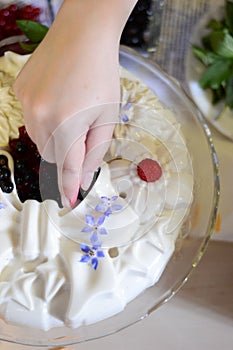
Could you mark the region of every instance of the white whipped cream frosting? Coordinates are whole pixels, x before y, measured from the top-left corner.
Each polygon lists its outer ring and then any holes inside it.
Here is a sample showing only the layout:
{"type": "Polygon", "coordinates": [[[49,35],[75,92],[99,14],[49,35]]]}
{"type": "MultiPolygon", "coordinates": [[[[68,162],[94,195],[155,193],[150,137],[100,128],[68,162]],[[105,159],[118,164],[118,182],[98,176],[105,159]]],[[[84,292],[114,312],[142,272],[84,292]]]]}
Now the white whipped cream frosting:
{"type": "MultiPolygon", "coordinates": [[[[0,255],[0,315],[7,322],[47,330],[54,327],[65,326],[74,328],[84,324],[92,324],[122,311],[127,304],[147,288],[158,281],[175,249],[175,244],[188,213],[192,200],[193,183],[192,164],[180,128],[172,112],[164,107],[157,98],[142,82],[130,77],[122,69],[122,109],[129,119],[128,123],[120,122],[115,129],[114,138],[101,168],[100,174],[93,188],[86,198],[72,211],[60,209],[55,201],[47,200],[42,203],[31,200],[21,204],[15,190],[10,194],[0,193],[0,202],[5,204],[6,208],[0,209],[1,221],[0,232],[1,236],[0,255]],[[90,234],[81,231],[85,227],[86,214],[97,216],[102,215],[94,209],[101,200],[101,196],[113,197],[118,196],[117,203],[123,207],[105,219],[104,226],[108,234],[101,236],[103,250],[105,257],[99,259],[98,269],[94,270],[90,263],[79,262],[84,254],[80,248],[80,243],[89,244],[90,234]],[[137,165],[143,158],[152,158],[158,161],[163,169],[162,177],[156,182],[146,183],[137,176],[137,165]]],[[[0,72],[5,78],[8,73],[9,84],[4,82],[0,88],[0,97],[4,88],[10,86],[27,58],[9,53],[5,57],[0,59],[0,72]]],[[[17,116],[16,121],[10,128],[3,127],[9,137],[1,140],[1,154],[6,154],[13,174],[13,160],[4,148],[20,123],[17,116]]],[[[9,93],[13,102],[7,102],[14,110],[14,104],[19,102],[9,93]]],[[[17,111],[21,117],[20,107],[17,111]]]]}

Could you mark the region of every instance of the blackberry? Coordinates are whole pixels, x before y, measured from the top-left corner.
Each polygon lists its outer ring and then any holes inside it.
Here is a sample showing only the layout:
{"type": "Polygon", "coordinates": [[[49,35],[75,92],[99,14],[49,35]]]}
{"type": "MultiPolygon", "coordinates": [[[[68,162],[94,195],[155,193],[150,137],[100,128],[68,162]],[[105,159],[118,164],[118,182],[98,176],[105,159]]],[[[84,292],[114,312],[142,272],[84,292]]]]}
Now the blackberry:
{"type": "Polygon", "coordinates": [[[18,141],[16,144],[15,149],[18,154],[22,154],[26,153],[27,149],[27,143],[23,141],[18,141]]]}
{"type": "Polygon", "coordinates": [[[0,167],[4,166],[8,166],[8,158],[4,155],[0,155],[0,167]]]}
{"type": "Polygon", "coordinates": [[[25,168],[25,161],[21,159],[16,159],[14,163],[15,170],[17,171],[24,170],[25,168]]]}
{"type": "Polygon", "coordinates": [[[133,47],[142,48],[146,45],[145,37],[145,33],[147,29],[151,16],[152,0],[139,0],[131,13],[131,14],[126,24],[122,33],[121,40],[121,44],[133,47]]]}
{"type": "Polygon", "coordinates": [[[35,144],[33,142],[28,135],[24,126],[19,128],[19,139],[14,139],[9,142],[10,150],[14,160],[15,175],[15,182],[18,195],[21,202],[24,202],[28,199],[34,199],[40,202],[45,199],[53,199],[60,203],[60,196],[57,184],[57,169],[55,164],[48,163],[42,159],[35,144]]]}
{"type": "Polygon", "coordinates": [[[9,169],[10,168],[0,168],[0,181],[5,180],[6,180],[10,179],[11,175],[11,173],[9,169]]]}
{"type": "Polygon", "coordinates": [[[24,177],[19,175],[17,176],[15,176],[15,182],[16,186],[24,183],[24,177]]]}
{"type": "Polygon", "coordinates": [[[0,186],[3,192],[7,193],[11,193],[12,192],[14,187],[13,183],[9,181],[5,182],[6,181],[1,181],[0,184],[0,186]]]}
{"type": "MultiPolygon", "coordinates": [[[[28,199],[33,199],[41,202],[47,199],[51,199],[56,201],[60,207],[62,207],[60,195],[58,187],[57,170],[56,164],[49,163],[42,159],[36,146],[29,137],[26,131],[25,127],[19,127],[19,138],[11,140],[9,143],[11,153],[14,160],[14,166],[15,170],[14,177],[18,196],[21,202],[24,202],[28,199]]],[[[88,193],[94,184],[99,174],[99,168],[94,177],[90,188],[86,191],[81,191],[79,197],[82,200],[88,193]]],[[[1,181],[1,174],[0,179],[1,181]]]]}

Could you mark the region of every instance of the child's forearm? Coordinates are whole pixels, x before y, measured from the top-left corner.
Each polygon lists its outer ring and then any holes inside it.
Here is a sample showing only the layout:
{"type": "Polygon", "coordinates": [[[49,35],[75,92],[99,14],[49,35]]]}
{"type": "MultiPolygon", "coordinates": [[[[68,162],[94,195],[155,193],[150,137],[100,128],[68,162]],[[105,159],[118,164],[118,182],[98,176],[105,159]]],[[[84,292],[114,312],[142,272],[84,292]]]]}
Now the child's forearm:
{"type": "Polygon", "coordinates": [[[65,12],[68,20],[69,17],[69,27],[73,21],[75,26],[82,24],[89,23],[90,27],[96,27],[97,32],[101,30],[104,36],[108,31],[109,35],[115,35],[119,39],[125,24],[137,1],[138,0],[84,0],[65,0],[62,7],[63,17],[65,12]]]}

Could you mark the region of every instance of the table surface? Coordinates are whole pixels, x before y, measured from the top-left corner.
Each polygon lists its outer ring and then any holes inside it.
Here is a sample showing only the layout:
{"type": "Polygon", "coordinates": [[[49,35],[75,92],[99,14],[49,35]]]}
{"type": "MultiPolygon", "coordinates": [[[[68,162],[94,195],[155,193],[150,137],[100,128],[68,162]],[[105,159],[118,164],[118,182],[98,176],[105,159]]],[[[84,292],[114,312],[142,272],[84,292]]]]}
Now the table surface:
{"type": "MultiPolygon", "coordinates": [[[[232,228],[233,224],[233,188],[231,180],[233,176],[233,142],[220,135],[216,130],[212,130],[214,143],[219,157],[221,192],[219,211],[221,218],[221,226],[219,231],[214,233],[204,256],[187,283],[172,299],[157,310],[149,317],[130,327],[116,334],[95,341],[77,345],[71,349],[87,350],[91,349],[100,350],[129,350],[158,348],[162,350],[187,350],[205,349],[218,350],[231,350],[233,346],[233,236],[232,228]]],[[[161,65],[163,69],[183,83],[184,79],[184,59],[190,44],[189,40],[193,27],[200,17],[209,7],[224,3],[224,0],[165,0],[159,48],[153,56],[154,60],[161,65]]],[[[0,343],[0,350],[19,350],[28,348],[5,343],[0,343]]]]}

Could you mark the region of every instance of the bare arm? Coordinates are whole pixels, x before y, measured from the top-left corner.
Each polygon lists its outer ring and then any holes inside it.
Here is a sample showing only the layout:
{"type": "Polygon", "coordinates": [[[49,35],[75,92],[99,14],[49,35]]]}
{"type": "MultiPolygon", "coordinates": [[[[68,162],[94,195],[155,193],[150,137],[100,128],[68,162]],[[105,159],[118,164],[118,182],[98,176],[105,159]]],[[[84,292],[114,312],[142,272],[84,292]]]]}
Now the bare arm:
{"type": "Polygon", "coordinates": [[[85,190],[90,183],[93,173],[101,163],[109,143],[117,117],[117,106],[120,100],[119,65],[118,61],[120,36],[128,17],[137,1],[133,0],[65,0],[55,20],[43,41],[33,54],[19,75],[14,86],[15,92],[22,104],[27,131],[32,139],[37,145],[41,154],[46,160],[57,163],[58,169],[59,188],[62,196],[63,205],[68,207],[75,204],[80,184],[85,190]]]}

